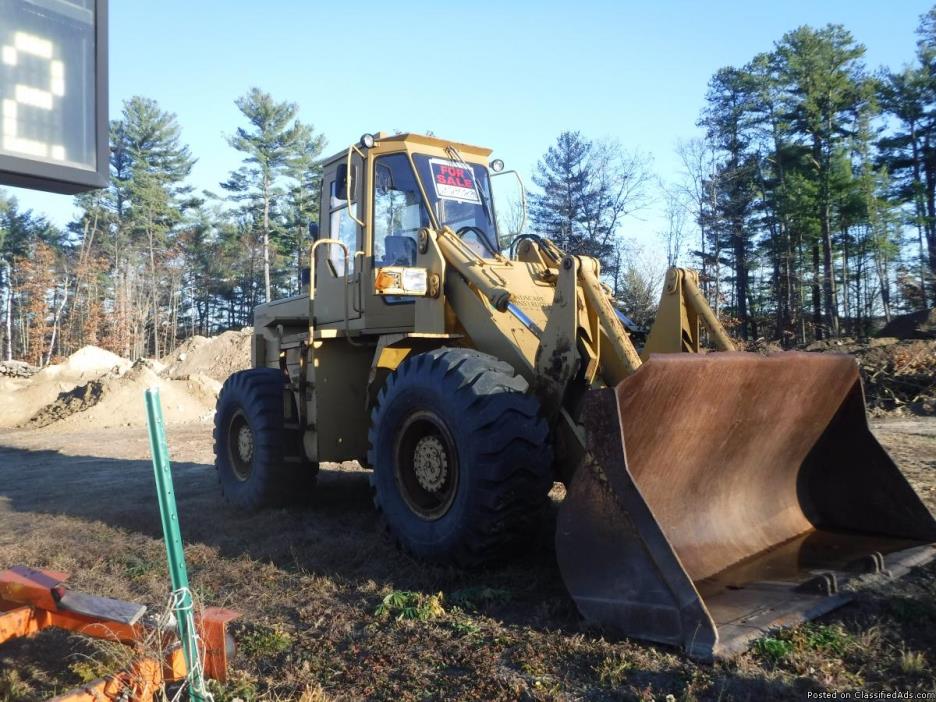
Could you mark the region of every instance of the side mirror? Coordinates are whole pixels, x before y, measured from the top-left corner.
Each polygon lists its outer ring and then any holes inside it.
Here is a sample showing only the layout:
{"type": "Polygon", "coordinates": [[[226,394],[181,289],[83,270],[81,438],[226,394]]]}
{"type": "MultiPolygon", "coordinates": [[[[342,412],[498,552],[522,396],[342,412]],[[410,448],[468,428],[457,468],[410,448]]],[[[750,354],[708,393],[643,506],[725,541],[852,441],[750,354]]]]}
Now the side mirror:
{"type": "Polygon", "coordinates": [[[312,241],[317,241],[319,234],[319,226],[317,222],[309,222],[308,229],[309,236],[312,241]]]}
{"type": "Polygon", "coordinates": [[[520,174],[514,170],[502,171],[491,174],[491,188],[495,191],[494,204],[498,227],[498,244],[502,250],[509,248],[511,242],[520,234],[524,232],[527,220],[527,207],[525,187],[520,174]],[[514,178],[500,178],[511,174],[514,178]]]}
{"type": "Polygon", "coordinates": [[[345,200],[350,192],[351,202],[354,201],[356,193],[356,167],[352,166],[349,183],[349,178],[348,169],[346,164],[340,164],[337,169],[333,189],[332,195],[340,200],[345,200]]]}

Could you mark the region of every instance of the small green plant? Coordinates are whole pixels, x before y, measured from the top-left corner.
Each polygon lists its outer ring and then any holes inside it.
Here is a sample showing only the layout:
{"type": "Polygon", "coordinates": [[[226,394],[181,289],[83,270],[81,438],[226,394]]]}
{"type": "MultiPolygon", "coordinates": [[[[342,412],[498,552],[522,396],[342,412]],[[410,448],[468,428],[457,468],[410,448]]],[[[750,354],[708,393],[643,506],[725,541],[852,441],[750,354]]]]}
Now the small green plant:
{"type": "Polygon", "coordinates": [[[446,615],[443,605],[443,596],[441,592],[433,595],[427,595],[423,593],[407,591],[393,591],[384,597],[381,603],[375,610],[375,615],[380,618],[392,618],[398,621],[409,620],[426,621],[446,615]]]}
{"type": "Polygon", "coordinates": [[[800,628],[800,635],[802,639],[804,648],[809,650],[820,651],[842,657],[852,646],[855,640],[840,624],[829,625],[809,623],[800,628]]]}
{"type": "Polygon", "coordinates": [[[138,557],[134,555],[128,555],[124,561],[124,569],[128,577],[134,579],[141,578],[159,568],[159,564],[138,557]]]}
{"type": "Polygon", "coordinates": [[[454,632],[462,636],[474,635],[480,631],[480,627],[469,618],[464,616],[460,616],[452,619],[449,624],[454,632]]]}
{"type": "Polygon", "coordinates": [[[927,667],[926,657],[922,652],[906,650],[901,651],[899,666],[902,672],[909,675],[919,675],[925,672],[927,667]]]}
{"type": "Polygon", "coordinates": [[[604,657],[598,665],[594,669],[601,684],[608,688],[619,688],[625,681],[629,672],[633,669],[633,663],[629,660],[619,651],[613,651],[612,653],[604,657]]]}
{"type": "Polygon", "coordinates": [[[258,693],[255,683],[249,679],[231,679],[237,676],[237,672],[227,682],[221,683],[215,680],[208,680],[208,686],[209,690],[215,702],[252,702],[258,698],[258,693]]]}
{"type": "Polygon", "coordinates": [[[458,590],[452,593],[449,598],[452,603],[465,609],[476,610],[493,605],[501,604],[511,601],[512,595],[509,590],[484,586],[476,586],[458,590]]]}
{"type": "Polygon", "coordinates": [[[268,658],[273,657],[290,648],[292,644],[292,638],[286,633],[270,627],[255,627],[250,630],[241,632],[237,637],[238,647],[247,657],[254,659],[268,658]]]}
{"type": "Polygon", "coordinates": [[[773,636],[764,637],[756,641],[753,648],[761,657],[774,664],[788,659],[798,652],[820,652],[841,658],[856,645],[855,639],[839,624],[832,625],[808,623],[800,627],[781,630],[773,636]]]}
{"type": "Polygon", "coordinates": [[[69,664],[68,668],[74,674],[84,683],[90,682],[115,671],[109,670],[100,662],[94,659],[86,659],[69,664]]]}
{"type": "Polygon", "coordinates": [[[786,638],[770,637],[764,637],[755,641],[754,648],[756,653],[773,664],[776,664],[788,658],[794,652],[794,646],[792,642],[786,638]]]}

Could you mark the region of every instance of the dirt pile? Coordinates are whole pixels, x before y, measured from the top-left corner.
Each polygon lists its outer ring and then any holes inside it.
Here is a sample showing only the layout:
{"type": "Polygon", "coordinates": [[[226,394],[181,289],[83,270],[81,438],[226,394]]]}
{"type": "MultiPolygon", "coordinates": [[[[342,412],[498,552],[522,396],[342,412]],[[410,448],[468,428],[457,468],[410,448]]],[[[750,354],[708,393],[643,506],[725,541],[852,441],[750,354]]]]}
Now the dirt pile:
{"type": "Polygon", "coordinates": [[[932,308],[894,317],[878,332],[877,336],[885,338],[914,339],[936,339],[936,308],[932,308]]]}
{"type": "MultiPolygon", "coordinates": [[[[221,385],[219,381],[200,372],[195,364],[190,364],[185,375],[169,376],[167,367],[159,361],[143,359],[133,363],[98,347],[86,346],[60,363],[32,373],[21,371],[18,363],[12,366],[16,372],[0,374],[0,427],[25,426],[39,428],[54,424],[58,430],[120,426],[145,426],[146,420],[143,391],[156,385],[160,390],[164,414],[168,424],[210,421],[221,385]]],[[[201,360],[218,374],[221,368],[239,363],[239,347],[227,339],[218,344],[214,338],[191,344],[213,348],[214,352],[201,360]]]]}
{"type": "Polygon", "coordinates": [[[140,359],[125,373],[110,373],[100,378],[62,393],[52,402],[40,409],[29,421],[28,426],[39,428],[55,423],[57,428],[64,430],[121,426],[144,426],[146,422],[144,390],[158,386],[165,419],[170,424],[206,421],[211,418],[220,384],[211,378],[197,374],[182,380],[161,378],[162,365],[152,360],[140,359]]]}
{"type": "Polygon", "coordinates": [[[9,378],[4,376],[0,380],[0,427],[12,427],[27,422],[37,411],[56,400],[61,393],[66,393],[108,374],[120,375],[130,368],[130,362],[108,351],[92,346],[85,346],[70,356],[62,363],[46,367],[26,377],[9,378]]]}
{"type": "Polygon", "coordinates": [[[164,374],[168,378],[183,379],[200,374],[223,383],[231,373],[250,367],[250,344],[253,332],[252,328],[247,327],[239,331],[229,331],[210,338],[199,336],[193,336],[161,360],[166,367],[164,374]]]}

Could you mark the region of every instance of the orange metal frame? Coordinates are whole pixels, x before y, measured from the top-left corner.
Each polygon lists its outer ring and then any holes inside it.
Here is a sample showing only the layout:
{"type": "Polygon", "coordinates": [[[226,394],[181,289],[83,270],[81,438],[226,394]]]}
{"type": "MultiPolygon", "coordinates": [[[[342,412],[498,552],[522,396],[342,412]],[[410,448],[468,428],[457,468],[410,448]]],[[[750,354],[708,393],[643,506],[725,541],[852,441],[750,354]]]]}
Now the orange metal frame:
{"type": "MultiPolygon", "coordinates": [[[[16,637],[30,636],[44,629],[52,627],[76,632],[89,637],[118,642],[133,647],[139,646],[151,631],[141,624],[130,624],[64,610],[57,604],[66,589],[61,585],[69,576],[65,573],[32,569],[16,566],[0,573],[0,644],[16,637]]],[[[183,680],[187,671],[181,648],[172,644],[173,636],[164,642],[163,649],[169,651],[161,662],[141,653],[128,670],[92,682],[85,686],[54,698],[54,702],[96,702],[100,700],[130,699],[134,702],[150,702],[165,683],[183,680]]],[[[227,625],[240,614],[224,608],[206,608],[196,622],[203,648],[201,652],[206,677],[222,681],[226,680],[229,653],[227,625]]]]}

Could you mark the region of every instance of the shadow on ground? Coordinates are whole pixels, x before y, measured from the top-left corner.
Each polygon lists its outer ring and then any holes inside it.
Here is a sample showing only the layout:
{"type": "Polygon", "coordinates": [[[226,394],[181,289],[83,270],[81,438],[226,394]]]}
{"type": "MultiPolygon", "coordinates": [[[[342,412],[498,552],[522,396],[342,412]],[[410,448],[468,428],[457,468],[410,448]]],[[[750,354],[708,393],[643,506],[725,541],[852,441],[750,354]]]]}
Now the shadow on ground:
{"type": "MultiPolygon", "coordinates": [[[[514,559],[486,570],[465,572],[417,563],[397,550],[384,532],[373,507],[367,471],[358,468],[322,467],[314,493],[307,505],[248,514],[224,502],[212,464],[177,461],[173,463],[174,484],[184,542],[209,546],[225,559],[246,556],[292,572],[300,571],[345,581],[389,583],[395,589],[435,591],[467,586],[477,581],[495,587],[508,582],[515,596],[503,617],[522,620],[548,600],[564,624],[576,625],[574,606],[565,594],[555,562],[551,536],[555,522],[554,509],[544,522],[540,534],[514,559]]],[[[84,455],[68,455],[52,449],[0,448],[0,523],[16,529],[17,515],[64,515],[157,539],[162,538],[151,460],[119,459],[84,455]]]]}

